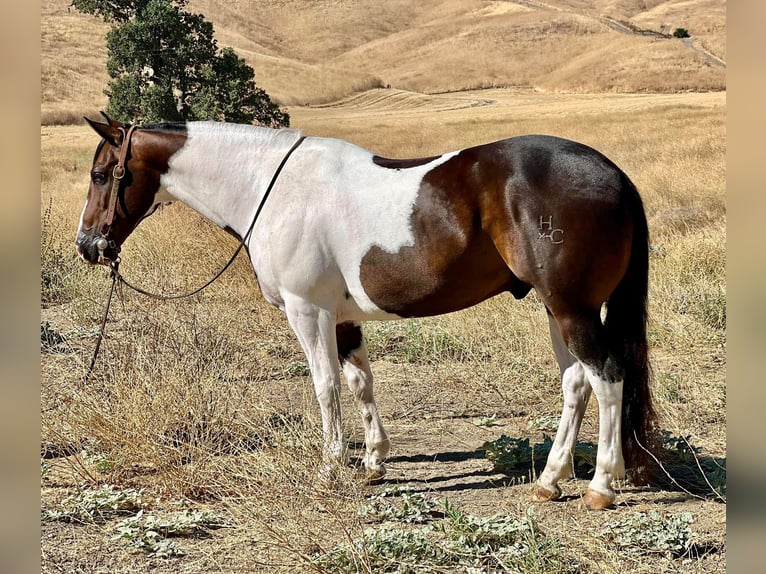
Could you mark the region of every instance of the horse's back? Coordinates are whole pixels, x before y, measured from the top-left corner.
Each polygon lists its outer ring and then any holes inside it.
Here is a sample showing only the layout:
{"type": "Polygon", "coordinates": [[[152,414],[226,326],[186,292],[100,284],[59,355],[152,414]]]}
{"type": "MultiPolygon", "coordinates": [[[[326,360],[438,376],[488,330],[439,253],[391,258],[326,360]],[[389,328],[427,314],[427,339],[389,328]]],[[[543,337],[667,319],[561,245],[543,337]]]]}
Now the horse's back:
{"type": "Polygon", "coordinates": [[[317,248],[335,262],[324,261],[321,269],[338,268],[345,286],[344,314],[353,319],[383,315],[420,316],[446,313],[470,306],[506,290],[521,298],[534,287],[551,307],[561,298],[582,300],[577,303],[593,307],[606,299],[626,268],[632,230],[629,200],[625,196],[629,181],[616,166],[596,150],[575,142],[549,136],[521,136],[420,160],[388,160],[340,140],[320,139],[304,150],[309,166],[301,212],[303,221],[295,246],[282,242],[293,263],[300,243],[306,246],[306,265],[314,265],[317,248]]]}

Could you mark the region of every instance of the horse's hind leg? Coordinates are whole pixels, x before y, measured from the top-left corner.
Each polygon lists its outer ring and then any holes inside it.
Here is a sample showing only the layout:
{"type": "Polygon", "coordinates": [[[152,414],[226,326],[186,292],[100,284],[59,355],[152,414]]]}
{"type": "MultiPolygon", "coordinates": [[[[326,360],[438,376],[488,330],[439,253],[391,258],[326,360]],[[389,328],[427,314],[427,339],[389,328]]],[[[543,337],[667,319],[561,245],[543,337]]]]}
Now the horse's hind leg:
{"type": "Polygon", "coordinates": [[[341,323],[336,327],[339,356],[348,385],[361,411],[365,432],[365,441],[366,453],[363,461],[370,480],[381,478],[385,473],[383,462],[389,451],[390,443],[386,432],[379,417],[374,397],[373,384],[373,378],[360,324],[355,323],[341,323]]]}
{"type": "Polygon", "coordinates": [[[621,425],[623,382],[622,376],[617,379],[607,373],[608,369],[593,367],[585,364],[585,369],[588,380],[598,401],[599,411],[599,439],[595,474],[589,485],[584,498],[585,505],[592,509],[602,509],[611,506],[616,497],[612,484],[613,479],[625,477],[625,465],[622,451],[621,432],[621,425]]]}
{"type": "Polygon", "coordinates": [[[538,500],[551,500],[559,498],[561,491],[558,480],[571,478],[574,474],[573,455],[579,429],[592,391],[584,369],[580,363],[569,351],[564,341],[557,323],[548,311],[549,326],[553,347],[561,373],[563,400],[562,414],[556,435],[544,470],[538,479],[532,495],[538,500]]]}
{"type": "MultiPolygon", "coordinates": [[[[616,496],[612,486],[613,479],[624,476],[625,468],[622,452],[621,435],[623,372],[621,368],[609,353],[604,326],[601,322],[598,311],[585,314],[558,315],[557,320],[563,338],[570,352],[577,360],[565,373],[565,380],[570,372],[576,375],[581,388],[583,379],[589,384],[598,401],[599,415],[599,438],[595,472],[584,498],[584,502],[590,509],[601,509],[612,505],[616,496]]],[[[563,415],[558,432],[568,419],[563,415]]],[[[577,440],[575,431],[571,440],[577,440]]],[[[565,431],[566,436],[571,436],[565,431]]]]}

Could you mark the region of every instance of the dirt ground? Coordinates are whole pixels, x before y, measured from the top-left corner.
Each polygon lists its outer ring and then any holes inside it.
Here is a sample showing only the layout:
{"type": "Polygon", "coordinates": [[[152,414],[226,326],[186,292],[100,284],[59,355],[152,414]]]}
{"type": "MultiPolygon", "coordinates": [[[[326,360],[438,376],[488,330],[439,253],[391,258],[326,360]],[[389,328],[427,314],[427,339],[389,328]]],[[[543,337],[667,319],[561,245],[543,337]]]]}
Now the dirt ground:
{"type": "MultiPolygon", "coordinates": [[[[530,497],[529,475],[510,476],[496,472],[480,450],[482,445],[503,435],[541,440],[542,433],[527,429],[530,413],[523,403],[514,404],[490,385],[470,380],[471,372],[463,365],[404,365],[382,360],[373,363],[377,384],[378,403],[392,443],[385,479],[374,485],[359,484],[363,496],[371,496],[395,485],[406,486],[433,499],[444,499],[480,517],[499,514],[522,515],[530,507],[540,528],[570,549],[592,544],[605,521],[653,510],[669,515],[691,512],[694,541],[689,557],[669,558],[656,553],[637,557],[609,555],[615,551],[594,545],[591,562],[576,571],[611,572],[621,569],[633,572],[726,572],[726,505],[711,499],[696,497],[676,489],[622,485],[615,508],[601,512],[589,512],[579,502],[588,482],[584,476],[562,483],[563,497],[556,502],[534,503],[530,497]],[[491,415],[489,427],[481,422],[491,415]]],[[[209,531],[205,536],[176,539],[185,556],[166,558],[153,557],[115,541],[115,524],[124,517],[116,517],[97,524],[43,523],[41,529],[42,573],[86,572],[95,574],[121,572],[292,572],[309,570],[291,551],[263,540],[260,521],[238,520],[233,526],[209,531]]],[[[52,469],[42,478],[41,507],[56,508],[64,498],[77,492],[78,479],[73,479],[74,457],[47,459],[52,469]]],[[[279,382],[272,391],[275,398],[318,424],[318,417],[308,377],[297,377],[279,382]]],[[[358,464],[363,451],[363,431],[354,406],[345,392],[344,403],[352,464],[358,464]]],[[[596,442],[596,412],[591,404],[579,440],[596,442]]],[[[193,507],[228,514],[232,509],[231,501],[194,500],[193,507]]],[[[153,512],[173,511],[178,502],[160,496],[148,503],[153,512]]],[[[556,385],[546,384],[539,391],[557,405],[556,385]]],[[[337,527],[320,521],[319,529],[337,527]]],[[[303,551],[311,552],[311,545],[304,545],[303,551]]],[[[257,507],[257,499],[248,503],[257,507]]]]}

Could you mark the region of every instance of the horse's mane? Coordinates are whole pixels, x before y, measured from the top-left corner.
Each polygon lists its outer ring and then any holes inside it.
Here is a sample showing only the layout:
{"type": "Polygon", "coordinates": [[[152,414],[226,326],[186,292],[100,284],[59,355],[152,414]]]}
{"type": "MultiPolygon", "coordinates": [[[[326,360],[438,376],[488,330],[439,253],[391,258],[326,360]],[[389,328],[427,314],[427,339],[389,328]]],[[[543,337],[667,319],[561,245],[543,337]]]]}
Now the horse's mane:
{"type": "Polygon", "coordinates": [[[141,129],[149,130],[153,131],[172,132],[186,132],[186,122],[162,122],[160,123],[137,126],[141,129]]]}
{"type": "MultiPolygon", "coordinates": [[[[282,134],[292,134],[296,135],[301,134],[301,130],[293,128],[282,128],[276,129],[250,124],[241,124],[210,121],[193,122],[196,123],[207,124],[214,128],[223,129],[230,129],[234,131],[241,130],[250,130],[256,132],[261,132],[263,135],[268,134],[275,136],[282,134]]],[[[136,126],[140,129],[153,131],[172,132],[183,132],[187,131],[187,122],[161,122],[158,123],[142,125],[136,126]]],[[[129,128],[129,123],[124,126],[129,128]]]]}

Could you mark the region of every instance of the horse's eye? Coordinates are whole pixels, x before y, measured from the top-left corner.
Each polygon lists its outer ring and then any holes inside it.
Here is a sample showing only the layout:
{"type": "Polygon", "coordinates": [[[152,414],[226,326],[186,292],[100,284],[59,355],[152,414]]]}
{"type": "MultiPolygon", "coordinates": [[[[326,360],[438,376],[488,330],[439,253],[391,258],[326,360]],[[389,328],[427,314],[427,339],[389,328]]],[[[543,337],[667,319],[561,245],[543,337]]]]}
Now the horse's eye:
{"type": "Polygon", "coordinates": [[[94,183],[98,185],[102,185],[106,183],[107,179],[107,175],[105,173],[101,172],[95,172],[95,171],[91,173],[91,178],[93,182],[94,183]]]}

